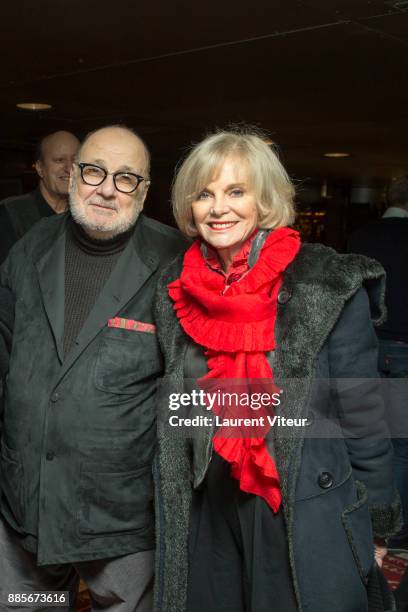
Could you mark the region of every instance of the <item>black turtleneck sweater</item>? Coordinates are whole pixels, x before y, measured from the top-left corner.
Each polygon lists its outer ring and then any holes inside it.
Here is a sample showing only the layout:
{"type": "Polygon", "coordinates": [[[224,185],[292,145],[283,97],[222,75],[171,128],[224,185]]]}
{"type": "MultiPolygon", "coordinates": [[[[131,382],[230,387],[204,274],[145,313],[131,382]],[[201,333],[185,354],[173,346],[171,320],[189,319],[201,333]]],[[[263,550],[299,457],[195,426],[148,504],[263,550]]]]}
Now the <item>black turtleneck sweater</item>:
{"type": "Polygon", "coordinates": [[[96,240],[87,235],[82,228],[71,219],[68,226],[66,236],[65,263],[64,344],[64,357],[68,354],[109,277],[132,234],[132,230],[108,240],[96,240]]]}

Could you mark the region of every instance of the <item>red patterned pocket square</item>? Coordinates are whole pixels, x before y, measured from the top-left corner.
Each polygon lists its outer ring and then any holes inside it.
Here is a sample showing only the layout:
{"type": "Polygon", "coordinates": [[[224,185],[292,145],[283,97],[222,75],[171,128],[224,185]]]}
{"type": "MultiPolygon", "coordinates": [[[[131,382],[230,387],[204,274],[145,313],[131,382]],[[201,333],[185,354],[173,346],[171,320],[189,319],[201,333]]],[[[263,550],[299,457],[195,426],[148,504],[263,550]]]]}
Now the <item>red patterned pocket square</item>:
{"type": "Polygon", "coordinates": [[[120,317],[116,317],[108,320],[108,327],[118,328],[125,329],[131,331],[143,332],[148,333],[156,333],[156,326],[152,324],[134,320],[120,317]]]}

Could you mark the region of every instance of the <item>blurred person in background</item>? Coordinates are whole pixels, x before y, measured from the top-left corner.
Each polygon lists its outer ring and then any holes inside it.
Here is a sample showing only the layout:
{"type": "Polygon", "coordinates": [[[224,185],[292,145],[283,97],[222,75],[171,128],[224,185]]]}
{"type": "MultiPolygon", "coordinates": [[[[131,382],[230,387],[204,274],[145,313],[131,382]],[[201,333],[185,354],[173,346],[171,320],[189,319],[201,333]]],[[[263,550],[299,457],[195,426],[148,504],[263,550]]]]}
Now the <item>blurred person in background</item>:
{"type": "Polygon", "coordinates": [[[38,187],[28,194],[7,198],[0,203],[0,263],[4,260],[13,244],[20,238],[41,218],[66,211],[68,204],[69,180],[71,167],[80,144],[78,138],[72,133],[65,131],[59,131],[46,136],[38,143],[35,154],[35,166],[39,179],[38,187]]]}
{"type": "Polygon", "coordinates": [[[408,548],[408,174],[393,181],[388,189],[387,200],[388,206],[383,216],[379,219],[372,221],[352,234],[348,244],[348,251],[352,253],[360,253],[373,258],[380,262],[386,271],[386,287],[385,300],[387,311],[386,321],[376,329],[379,342],[379,369],[382,376],[388,379],[384,384],[386,396],[386,414],[393,437],[394,455],[394,466],[396,482],[402,500],[404,525],[400,533],[390,539],[389,546],[393,548],[408,548]]]}

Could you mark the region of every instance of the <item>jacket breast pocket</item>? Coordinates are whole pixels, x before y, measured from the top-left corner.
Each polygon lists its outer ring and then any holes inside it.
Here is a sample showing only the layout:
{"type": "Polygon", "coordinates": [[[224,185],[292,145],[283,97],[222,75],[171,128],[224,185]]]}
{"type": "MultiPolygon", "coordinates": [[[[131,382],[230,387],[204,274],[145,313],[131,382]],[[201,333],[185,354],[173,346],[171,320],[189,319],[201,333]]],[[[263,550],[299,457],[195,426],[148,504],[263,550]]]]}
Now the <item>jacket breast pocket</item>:
{"type": "Polygon", "coordinates": [[[94,376],[95,385],[99,390],[120,394],[132,394],[139,383],[146,379],[159,376],[162,370],[162,358],[159,348],[156,334],[118,329],[108,329],[103,332],[95,363],[94,376]]]}
{"type": "Polygon", "coordinates": [[[2,439],[1,444],[1,488],[3,497],[2,504],[5,514],[11,513],[18,526],[22,526],[24,522],[25,514],[24,473],[20,455],[17,451],[10,449],[2,439]]]}
{"type": "Polygon", "coordinates": [[[85,465],[81,470],[78,507],[79,511],[78,523],[80,536],[84,537],[101,536],[111,536],[141,531],[152,525],[153,509],[153,501],[151,463],[136,470],[123,472],[91,471],[89,467],[96,468],[96,465],[89,466],[85,465]]]}

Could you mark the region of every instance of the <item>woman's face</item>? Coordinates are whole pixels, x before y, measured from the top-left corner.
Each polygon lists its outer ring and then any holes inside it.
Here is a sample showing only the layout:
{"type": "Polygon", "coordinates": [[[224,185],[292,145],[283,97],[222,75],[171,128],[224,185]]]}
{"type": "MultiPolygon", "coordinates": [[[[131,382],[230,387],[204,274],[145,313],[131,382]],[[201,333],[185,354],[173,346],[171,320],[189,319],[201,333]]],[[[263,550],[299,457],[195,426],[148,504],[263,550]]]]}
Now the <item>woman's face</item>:
{"type": "Polygon", "coordinates": [[[250,183],[246,162],[235,156],[226,158],[211,182],[200,192],[192,203],[192,215],[199,235],[208,243],[217,250],[221,259],[227,266],[246,240],[252,233],[257,226],[258,216],[256,197],[250,183]]]}

